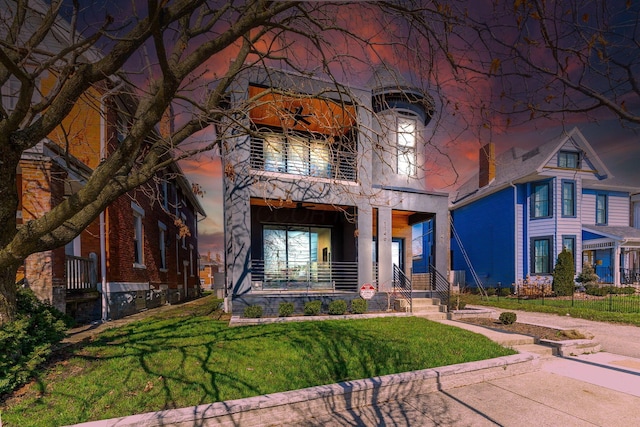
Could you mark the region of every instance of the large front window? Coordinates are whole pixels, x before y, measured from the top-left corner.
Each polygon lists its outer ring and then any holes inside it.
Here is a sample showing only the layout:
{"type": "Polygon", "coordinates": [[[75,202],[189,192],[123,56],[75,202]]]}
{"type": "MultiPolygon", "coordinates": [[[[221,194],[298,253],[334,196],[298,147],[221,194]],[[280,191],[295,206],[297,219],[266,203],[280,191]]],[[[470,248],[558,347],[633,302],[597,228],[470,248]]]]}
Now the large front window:
{"type": "Polygon", "coordinates": [[[552,266],[552,237],[545,237],[543,238],[536,238],[532,239],[531,247],[532,251],[531,260],[532,258],[531,273],[534,274],[551,274],[552,266]]]}
{"type": "Polygon", "coordinates": [[[399,117],[397,123],[397,172],[401,175],[414,176],[416,173],[416,122],[414,119],[399,117]]]}
{"type": "Polygon", "coordinates": [[[551,216],[551,211],[552,205],[550,196],[551,194],[549,181],[542,183],[536,183],[532,184],[531,207],[531,218],[545,218],[551,216]]]}
{"type": "Polygon", "coordinates": [[[266,282],[297,282],[301,283],[316,282],[329,282],[328,269],[322,267],[331,260],[331,229],[319,227],[277,226],[265,225],[263,229],[264,277],[266,282]]]}

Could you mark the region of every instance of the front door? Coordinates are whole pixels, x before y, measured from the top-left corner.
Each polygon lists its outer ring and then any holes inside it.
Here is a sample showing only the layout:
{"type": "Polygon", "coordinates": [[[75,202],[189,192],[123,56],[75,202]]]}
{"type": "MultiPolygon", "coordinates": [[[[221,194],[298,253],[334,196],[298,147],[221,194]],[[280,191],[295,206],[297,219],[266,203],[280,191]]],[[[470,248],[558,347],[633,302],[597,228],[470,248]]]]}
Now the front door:
{"type": "Polygon", "coordinates": [[[392,241],[392,261],[393,265],[397,265],[400,270],[404,272],[404,239],[394,238],[392,241]]]}

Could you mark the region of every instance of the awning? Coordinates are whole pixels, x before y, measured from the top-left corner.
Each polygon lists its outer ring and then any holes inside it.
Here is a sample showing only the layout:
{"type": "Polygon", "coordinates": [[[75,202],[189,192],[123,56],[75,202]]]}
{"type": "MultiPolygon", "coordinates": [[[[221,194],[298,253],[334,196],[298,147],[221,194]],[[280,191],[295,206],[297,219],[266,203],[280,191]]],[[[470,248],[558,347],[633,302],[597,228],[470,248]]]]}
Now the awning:
{"type": "Polygon", "coordinates": [[[274,93],[268,88],[249,86],[249,98],[256,98],[250,110],[250,117],[254,124],[271,126],[284,129],[318,133],[337,136],[346,134],[355,124],[356,114],[355,107],[350,104],[343,104],[331,99],[314,97],[302,95],[296,96],[274,93]]]}

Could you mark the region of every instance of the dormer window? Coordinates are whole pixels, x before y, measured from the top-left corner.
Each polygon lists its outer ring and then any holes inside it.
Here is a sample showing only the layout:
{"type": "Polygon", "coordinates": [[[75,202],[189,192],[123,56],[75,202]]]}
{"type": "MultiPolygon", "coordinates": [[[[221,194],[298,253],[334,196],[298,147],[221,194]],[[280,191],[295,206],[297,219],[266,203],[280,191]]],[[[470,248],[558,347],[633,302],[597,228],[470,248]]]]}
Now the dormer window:
{"type": "Polygon", "coordinates": [[[401,175],[411,176],[415,176],[416,172],[416,150],[417,128],[415,119],[406,117],[398,117],[397,122],[397,173],[401,175]]]}
{"type": "Polygon", "coordinates": [[[558,154],[558,167],[572,169],[580,169],[580,152],[564,151],[560,151],[558,154]]]}

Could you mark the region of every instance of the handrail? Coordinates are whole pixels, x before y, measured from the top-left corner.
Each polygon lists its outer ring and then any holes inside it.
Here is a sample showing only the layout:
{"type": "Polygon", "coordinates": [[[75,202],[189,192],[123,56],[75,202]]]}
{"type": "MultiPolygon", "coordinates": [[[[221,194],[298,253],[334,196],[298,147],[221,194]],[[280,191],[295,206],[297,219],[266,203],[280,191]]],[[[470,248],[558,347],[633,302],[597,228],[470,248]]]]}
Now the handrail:
{"type": "Polygon", "coordinates": [[[432,286],[432,290],[437,296],[439,298],[442,305],[448,306],[450,300],[451,286],[449,280],[432,265],[430,265],[430,272],[432,276],[431,282],[432,286]]]}
{"type": "Polygon", "coordinates": [[[393,281],[394,293],[401,296],[400,298],[408,302],[409,308],[409,312],[413,312],[412,301],[412,282],[399,267],[395,264],[393,264],[393,281]]]}
{"type": "Polygon", "coordinates": [[[290,261],[268,262],[255,258],[251,262],[251,275],[252,287],[256,290],[313,291],[325,290],[336,291],[358,291],[358,262],[310,262],[290,261]]]}

